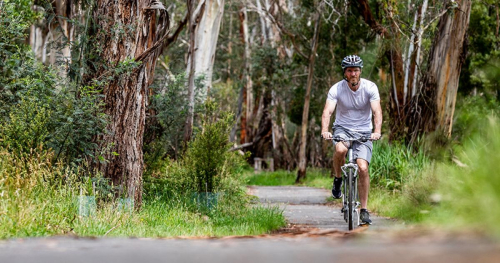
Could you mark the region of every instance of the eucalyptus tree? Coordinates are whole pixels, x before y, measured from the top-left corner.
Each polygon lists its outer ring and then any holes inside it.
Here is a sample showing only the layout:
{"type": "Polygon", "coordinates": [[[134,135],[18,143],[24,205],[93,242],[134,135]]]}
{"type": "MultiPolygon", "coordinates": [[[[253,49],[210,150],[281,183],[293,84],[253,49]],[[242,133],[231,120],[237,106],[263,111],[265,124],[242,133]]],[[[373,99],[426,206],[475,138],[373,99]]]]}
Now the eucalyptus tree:
{"type": "Polygon", "coordinates": [[[449,14],[441,17],[439,21],[437,30],[427,63],[428,63],[428,69],[421,86],[421,95],[417,97],[410,112],[409,125],[410,130],[417,134],[428,132],[437,131],[450,138],[451,134],[458,88],[460,72],[466,56],[466,42],[472,2],[471,0],[461,0],[459,1],[448,1],[447,4],[452,6],[453,8],[449,14]]]}
{"type": "Polygon", "coordinates": [[[449,136],[451,131],[451,119],[453,115],[460,72],[466,35],[470,13],[471,1],[459,1],[451,0],[435,3],[431,8],[428,0],[397,2],[393,0],[382,0],[382,17],[375,17],[367,0],[351,0],[351,4],[357,9],[364,20],[375,32],[387,40],[385,44],[385,53],[390,65],[392,86],[390,100],[391,139],[405,139],[410,143],[417,138],[420,134],[438,129],[449,136]],[[424,32],[433,30],[437,33],[431,47],[431,53],[439,51],[424,61],[422,54],[422,44],[424,40],[424,32]],[[407,42],[408,48],[403,47],[407,42]],[[435,29],[436,21],[439,21],[435,29]],[[440,98],[434,95],[439,94],[440,98]],[[436,115],[432,114],[436,110],[436,115]]]}
{"type": "Polygon", "coordinates": [[[140,207],[142,200],[142,176],[144,167],[143,154],[143,139],[146,117],[146,108],[148,101],[148,87],[152,83],[156,60],[160,54],[168,35],[169,21],[168,13],[162,3],[156,0],[114,1],[110,0],[96,0],[93,6],[91,20],[88,35],[91,41],[87,62],[87,71],[83,77],[83,82],[88,85],[96,85],[101,87],[104,98],[104,110],[110,119],[106,133],[101,140],[103,149],[101,162],[96,163],[96,168],[102,172],[105,177],[110,178],[113,184],[122,188],[122,194],[135,200],[136,205],[140,207]]]}
{"type": "Polygon", "coordinates": [[[211,88],[212,73],[220,26],[224,10],[224,0],[188,0],[187,0],[189,17],[189,34],[190,36],[187,69],[188,83],[188,96],[189,100],[188,113],[185,124],[184,141],[189,141],[192,135],[194,113],[195,93],[195,78],[200,77],[204,78],[204,91],[211,88]]]}

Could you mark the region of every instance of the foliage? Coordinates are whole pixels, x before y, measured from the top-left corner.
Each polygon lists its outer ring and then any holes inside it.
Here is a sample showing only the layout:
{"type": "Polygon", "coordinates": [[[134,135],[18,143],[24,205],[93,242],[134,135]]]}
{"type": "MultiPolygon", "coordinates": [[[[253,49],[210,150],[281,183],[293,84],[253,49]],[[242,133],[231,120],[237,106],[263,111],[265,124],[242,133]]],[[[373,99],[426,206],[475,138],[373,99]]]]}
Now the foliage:
{"type": "Polygon", "coordinates": [[[178,158],[177,153],[183,148],[181,144],[183,137],[184,124],[187,116],[187,96],[184,92],[186,80],[184,74],[175,76],[173,79],[168,79],[164,86],[154,86],[155,93],[152,97],[150,107],[156,114],[148,119],[149,124],[147,128],[145,137],[147,142],[145,146],[146,164],[154,169],[155,165],[154,163],[159,161],[161,166],[162,160],[168,155],[178,158]]]}
{"type": "Polygon", "coordinates": [[[243,206],[248,202],[243,185],[242,172],[245,166],[245,161],[238,153],[230,151],[229,134],[233,121],[233,115],[226,111],[218,112],[218,105],[209,98],[205,104],[205,111],[202,118],[203,122],[200,129],[196,129],[194,139],[189,143],[185,153],[179,160],[172,160],[166,156],[157,166],[148,168],[145,179],[145,192],[147,200],[157,199],[168,200],[174,200],[178,199],[182,202],[192,203],[193,193],[220,193],[219,203],[227,203],[228,207],[221,205],[219,209],[227,209],[231,205],[239,204],[243,206]]]}
{"type": "Polygon", "coordinates": [[[461,84],[459,91],[463,94],[467,94],[471,92],[475,89],[481,92],[494,92],[499,90],[498,79],[500,72],[499,64],[500,54],[499,50],[500,40],[497,29],[498,25],[497,12],[499,5],[498,1],[490,0],[484,1],[473,1],[472,6],[468,36],[468,51],[465,63],[462,68],[460,79],[461,84]]]}
{"type": "MultiPolygon", "coordinates": [[[[178,159],[185,149],[185,145],[183,143],[184,127],[188,111],[188,99],[185,85],[187,80],[184,72],[177,75],[166,78],[164,83],[155,83],[151,88],[155,91],[154,95],[150,98],[151,102],[149,108],[149,112],[154,112],[147,120],[147,127],[145,133],[145,164],[155,170],[161,165],[164,159],[168,156],[178,159]]],[[[194,111],[197,116],[203,111],[202,97],[204,77],[195,78],[195,105],[194,111]]],[[[198,125],[197,117],[193,125],[198,125]]]]}
{"type": "Polygon", "coordinates": [[[440,184],[438,188],[438,192],[442,200],[440,204],[434,211],[429,220],[454,227],[466,227],[479,229],[500,237],[500,229],[496,223],[499,214],[500,194],[498,190],[500,187],[500,178],[499,174],[495,172],[498,168],[500,157],[497,153],[500,149],[500,140],[497,135],[500,131],[500,123],[497,115],[488,119],[482,129],[472,136],[469,141],[464,142],[464,146],[457,151],[456,160],[452,163],[444,163],[437,166],[433,172],[440,177],[440,184]],[[446,219],[453,215],[453,223],[446,219]]]}
{"type": "Polygon", "coordinates": [[[97,87],[81,87],[56,76],[56,71],[43,65],[35,60],[34,56],[29,47],[22,40],[25,36],[26,29],[39,15],[31,10],[31,1],[16,1],[14,2],[5,2],[2,11],[0,30],[1,34],[0,43],[0,109],[0,145],[8,148],[19,156],[30,153],[37,149],[54,149],[57,153],[54,157],[57,161],[74,162],[80,162],[86,157],[92,157],[96,149],[95,138],[104,132],[107,117],[102,113],[99,91],[97,87]]]}
{"type": "MultiPolygon", "coordinates": [[[[11,238],[51,236],[56,235],[103,236],[169,237],[188,236],[258,235],[278,229],[286,224],[279,208],[263,208],[232,205],[232,200],[222,201],[216,210],[211,213],[209,217],[192,211],[181,198],[166,200],[159,198],[148,199],[140,212],[127,213],[119,209],[116,200],[109,202],[98,202],[96,213],[89,217],[78,216],[78,197],[82,188],[90,193],[89,184],[93,179],[85,182],[81,181],[83,170],[71,169],[64,165],[52,164],[53,152],[38,153],[32,156],[20,158],[0,147],[0,239],[11,238]]],[[[96,181],[97,195],[105,195],[99,187],[100,183],[96,181]]]]}
{"type": "Polygon", "coordinates": [[[96,160],[99,149],[98,144],[99,136],[103,135],[106,131],[106,126],[108,122],[108,117],[103,111],[104,106],[102,100],[101,90],[94,86],[86,86],[73,88],[76,92],[70,89],[72,85],[67,85],[68,89],[63,89],[55,96],[53,109],[54,113],[54,118],[51,123],[52,130],[50,136],[49,146],[57,152],[56,158],[68,162],[81,162],[85,159],[90,158],[96,160]]]}
{"type": "Polygon", "coordinates": [[[400,191],[407,182],[408,179],[422,172],[430,161],[429,157],[424,152],[421,147],[413,149],[399,142],[389,143],[382,141],[374,144],[373,155],[370,165],[370,170],[371,184],[391,191],[395,190],[400,191]]]}
{"type": "Polygon", "coordinates": [[[224,172],[225,164],[228,158],[228,151],[231,146],[228,139],[233,117],[231,113],[223,112],[218,120],[217,114],[217,104],[208,99],[205,105],[205,110],[202,127],[201,131],[196,133],[194,140],[190,141],[186,152],[184,158],[185,165],[192,169],[190,174],[195,192],[214,192],[217,188],[221,179],[220,175],[224,172]]]}
{"type": "Polygon", "coordinates": [[[459,99],[457,104],[453,128],[453,139],[457,142],[463,142],[467,141],[471,134],[475,134],[484,129],[486,117],[491,115],[500,116],[500,104],[496,98],[486,93],[476,96],[465,96],[459,99]]]}
{"type": "Polygon", "coordinates": [[[21,100],[21,97],[29,90],[35,90],[46,96],[50,96],[52,91],[48,88],[54,86],[54,77],[51,73],[46,71],[41,65],[35,62],[29,47],[24,42],[27,30],[30,25],[37,16],[35,12],[31,10],[31,1],[21,0],[23,1],[3,1],[0,13],[0,102],[0,122],[8,118],[10,109],[14,105],[21,100]]]}
{"type": "Polygon", "coordinates": [[[9,121],[0,127],[0,132],[1,144],[6,147],[15,152],[18,156],[22,156],[41,146],[46,142],[49,135],[48,124],[51,117],[51,113],[47,105],[42,105],[32,97],[25,97],[27,98],[22,98],[19,104],[15,105],[15,108],[11,110],[9,121]]]}

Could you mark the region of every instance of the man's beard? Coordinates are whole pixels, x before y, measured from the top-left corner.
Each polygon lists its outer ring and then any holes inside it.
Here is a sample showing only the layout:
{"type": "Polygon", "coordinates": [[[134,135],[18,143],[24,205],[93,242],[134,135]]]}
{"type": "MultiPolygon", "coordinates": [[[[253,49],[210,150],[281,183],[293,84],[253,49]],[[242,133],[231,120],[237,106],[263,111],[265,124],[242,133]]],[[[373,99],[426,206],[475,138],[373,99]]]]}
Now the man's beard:
{"type": "Polygon", "coordinates": [[[360,82],[360,78],[358,77],[353,77],[349,79],[349,83],[350,83],[352,87],[356,87],[358,86],[360,82]]]}

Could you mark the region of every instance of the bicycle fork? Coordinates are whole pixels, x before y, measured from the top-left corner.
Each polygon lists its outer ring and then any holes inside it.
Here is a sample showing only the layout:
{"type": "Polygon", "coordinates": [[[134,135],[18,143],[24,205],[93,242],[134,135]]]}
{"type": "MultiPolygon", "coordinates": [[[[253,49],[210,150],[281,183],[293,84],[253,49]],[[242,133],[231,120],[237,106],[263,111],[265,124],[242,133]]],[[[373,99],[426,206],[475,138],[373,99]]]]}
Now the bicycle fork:
{"type": "Polygon", "coordinates": [[[349,200],[348,202],[349,191],[353,191],[353,195],[352,206],[353,207],[352,212],[353,213],[352,217],[355,221],[356,225],[359,225],[359,206],[360,206],[358,189],[357,185],[358,165],[353,161],[351,148],[348,153],[349,153],[348,163],[347,163],[341,167],[343,174],[343,189],[342,202],[343,206],[341,211],[344,215],[344,219],[348,222],[349,214],[349,200]],[[352,176],[352,180],[349,180],[349,176],[352,176]],[[349,186],[349,182],[352,182],[352,186],[349,186]]]}

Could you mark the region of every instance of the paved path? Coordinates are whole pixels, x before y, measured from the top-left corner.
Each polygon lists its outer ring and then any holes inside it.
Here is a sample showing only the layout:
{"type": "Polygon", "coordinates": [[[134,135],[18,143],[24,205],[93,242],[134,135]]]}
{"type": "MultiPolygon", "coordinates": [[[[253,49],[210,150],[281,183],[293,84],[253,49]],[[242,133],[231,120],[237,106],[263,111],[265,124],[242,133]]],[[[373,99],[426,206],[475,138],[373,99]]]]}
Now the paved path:
{"type": "Polygon", "coordinates": [[[346,224],[338,222],[339,208],[326,202],[325,198],[329,195],[328,191],[309,188],[286,187],[282,188],[264,187],[252,187],[249,191],[271,205],[278,205],[284,208],[284,213],[292,224],[304,227],[297,231],[291,231],[278,234],[249,237],[229,237],[217,239],[204,239],[200,240],[186,239],[86,238],[62,237],[0,240],[0,263],[56,263],[105,262],[134,263],[167,262],[239,263],[252,262],[266,263],[339,262],[391,262],[414,263],[439,262],[469,263],[473,262],[500,263],[500,244],[484,238],[461,234],[457,235],[432,231],[425,233],[409,229],[402,231],[388,231],[394,227],[394,222],[383,218],[376,218],[375,225],[349,232],[344,230],[346,224]]]}
{"type": "Polygon", "coordinates": [[[290,263],[317,262],[347,262],[351,263],[360,262],[366,263],[389,262],[415,263],[438,262],[469,263],[473,262],[488,263],[500,263],[500,246],[487,242],[449,240],[439,241],[424,239],[399,240],[395,243],[393,239],[333,238],[327,237],[281,238],[260,238],[201,240],[176,240],[111,238],[89,239],[81,239],[62,237],[52,238],[0,241],[0,263],[79,263],[87,262],[91,263],[104,262],[134,263],[167,262],[237,263],[254,262],[290,263]]]}
{"type": "MultiPolygon", "coordinates": [[[[284,209],[284,214],[290,224],[304,227],[324,229],[332,229],[344,231],[348,231],[348,226],[344,219],[339,202],[327,202],[327,198],[331,196],[330,190],[307,187],[284,186],[276,187],[251,186],[247,188],[249,194],[257,196],[263,204],[277,205],[284,209]]],[[[394,220],[376,216],[373,212],[371,216],[373,224],[368,227],[370,231],[375,230],[382,230],[399,228],[403,227],[394,220]]]]}

